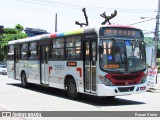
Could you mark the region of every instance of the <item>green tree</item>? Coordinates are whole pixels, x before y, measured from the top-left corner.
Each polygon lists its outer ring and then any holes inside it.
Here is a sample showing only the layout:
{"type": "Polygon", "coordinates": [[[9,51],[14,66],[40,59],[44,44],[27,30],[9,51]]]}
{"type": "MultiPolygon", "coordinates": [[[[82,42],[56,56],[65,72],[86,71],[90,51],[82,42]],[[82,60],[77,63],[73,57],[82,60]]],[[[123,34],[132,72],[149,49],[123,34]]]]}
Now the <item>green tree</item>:
{"type": "MultiPolygon", "coordinates": [[[[144,39],[146,43],[150,45],[154,45],[154,38],[149,37],[145,37],[144,39]]],[[[160,49],[160,39],[158,42],[158,49],[160,49]]]]}
{"type": "Polygon", "coordinates": [[[147,44],[153,45],[154,41],[154,38],[149,37],[145,37],[144,39],[147,44]]]}
{"type": "Polygon", "coordinates": [[[4,28],[4,32],[1,36],[0,34],[0,61],[3,61],[5,57],[6,60],[6,54],[5,56],[6,52],[6,48],[8,47],[6,47],[9,41],[14,40],[21,39],[27,37],[27,35],[26,34],[22,32],[24,28],[19,24],[18,24],[13,28],[4,28]]]}

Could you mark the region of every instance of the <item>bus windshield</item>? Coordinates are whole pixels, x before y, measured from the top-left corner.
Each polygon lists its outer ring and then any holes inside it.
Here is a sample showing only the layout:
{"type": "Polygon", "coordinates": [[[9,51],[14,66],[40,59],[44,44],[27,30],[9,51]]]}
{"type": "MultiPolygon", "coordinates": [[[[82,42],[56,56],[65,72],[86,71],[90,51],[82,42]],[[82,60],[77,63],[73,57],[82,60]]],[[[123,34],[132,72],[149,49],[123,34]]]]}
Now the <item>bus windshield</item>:
{"type": "Polygon", "coordinates": [[[145,69],[145,47],[144,42],[136,39],[122,39],[115,38],[117,39],[111,38],[107,38],[109,39],[101,39],[100,59],[100,65],[103,70],[106,70],[110,72],[123,73],[131,72],[135,72],[140,71],[145,69]]]}

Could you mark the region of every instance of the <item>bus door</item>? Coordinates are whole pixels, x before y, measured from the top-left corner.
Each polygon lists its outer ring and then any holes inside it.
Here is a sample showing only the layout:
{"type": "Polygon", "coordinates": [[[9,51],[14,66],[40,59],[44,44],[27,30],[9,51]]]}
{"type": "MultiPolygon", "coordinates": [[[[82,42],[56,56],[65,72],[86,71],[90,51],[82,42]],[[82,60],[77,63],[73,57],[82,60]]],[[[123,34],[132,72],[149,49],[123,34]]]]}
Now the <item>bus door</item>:
{"type": "Polygon", "coordinates": [[[85,40],[84,43],[85,50],[84,53],[85,51],[84,55],[85,53],[84,60],[84,74],[85,78],[84,76],[85,90],[86,92],[90,92],[95,93],[96,91],[96,64],[97,56],[96,58],[97,54],[97,45],[96,40],[85,40]]]}
{"type": "Polygon", "coordinates": [[[14,49],[14,54],[15,52],[14,57],[14,73],[15,79],[20,79],[19,66],[20,50],[20,45],[16,45],[14,49]]]}
{"type": "Polygon", "coordinates": [[[47,44],[45,45],[41,45],[40,48],[40,74],[41,72],[40,76],[41,84],[43,84],[48,85],[49,83],[49,81],[48,74],[49,76],[48,71],[48,65],[49,51],[49,45],[47,44]]]}

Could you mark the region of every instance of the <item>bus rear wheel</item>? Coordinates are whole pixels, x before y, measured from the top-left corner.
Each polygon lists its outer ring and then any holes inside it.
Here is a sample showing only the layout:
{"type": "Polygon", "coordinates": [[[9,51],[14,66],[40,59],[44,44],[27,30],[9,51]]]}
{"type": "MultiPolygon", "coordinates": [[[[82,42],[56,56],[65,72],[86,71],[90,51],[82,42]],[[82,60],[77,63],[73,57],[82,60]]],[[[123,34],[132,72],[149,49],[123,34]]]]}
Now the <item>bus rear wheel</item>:
{"type": "Polygon", "coordinates": [[[26,74],[23,72],[21,76],[21,83],[22,87],[27,88],[28,86],[26,74]]]}
{"type": "Polygon", "coordinates": [[[67,83],[67,92],[68,96],[72,99],[77,99],[79,96],[79,92],[78,94],[76,84],[73,78],[70,78],[68,82],[67,83]]]}

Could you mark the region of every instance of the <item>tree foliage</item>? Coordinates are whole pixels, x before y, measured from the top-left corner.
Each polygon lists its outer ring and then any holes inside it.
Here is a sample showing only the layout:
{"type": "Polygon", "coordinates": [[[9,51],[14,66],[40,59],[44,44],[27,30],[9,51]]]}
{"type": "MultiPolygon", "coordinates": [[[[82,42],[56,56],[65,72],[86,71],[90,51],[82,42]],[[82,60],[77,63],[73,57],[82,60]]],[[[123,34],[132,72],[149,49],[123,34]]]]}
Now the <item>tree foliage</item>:
{"type": "Polygon", "coordinates": [[[6,46],[7,45],[9,41],[14,40],[21,39],[27,37],[27,35],[26,34],[22,32],[24,28],[19,24],[18,24],[13,28],[4,28],[3,32],[4,31],[5,32],[1,35],[0,36],[0,61],[2,61],[3,60],[5,56],[6,46]]]}
{"type": "MultiPolygon", "coordinates": [[[[154,45],[154,38],[149,37],[145,37],[145,42],[150,45],[154,45]]],[[[160,39],[158,42],[158,49],[160,49],[160,39]]]]}
{"type": "Polygon", "coordinates": [[[145,39],[144,39],[147,44],[152,45],[154,44],[154,38],[149,37],[145,37],[145,39]]]}

